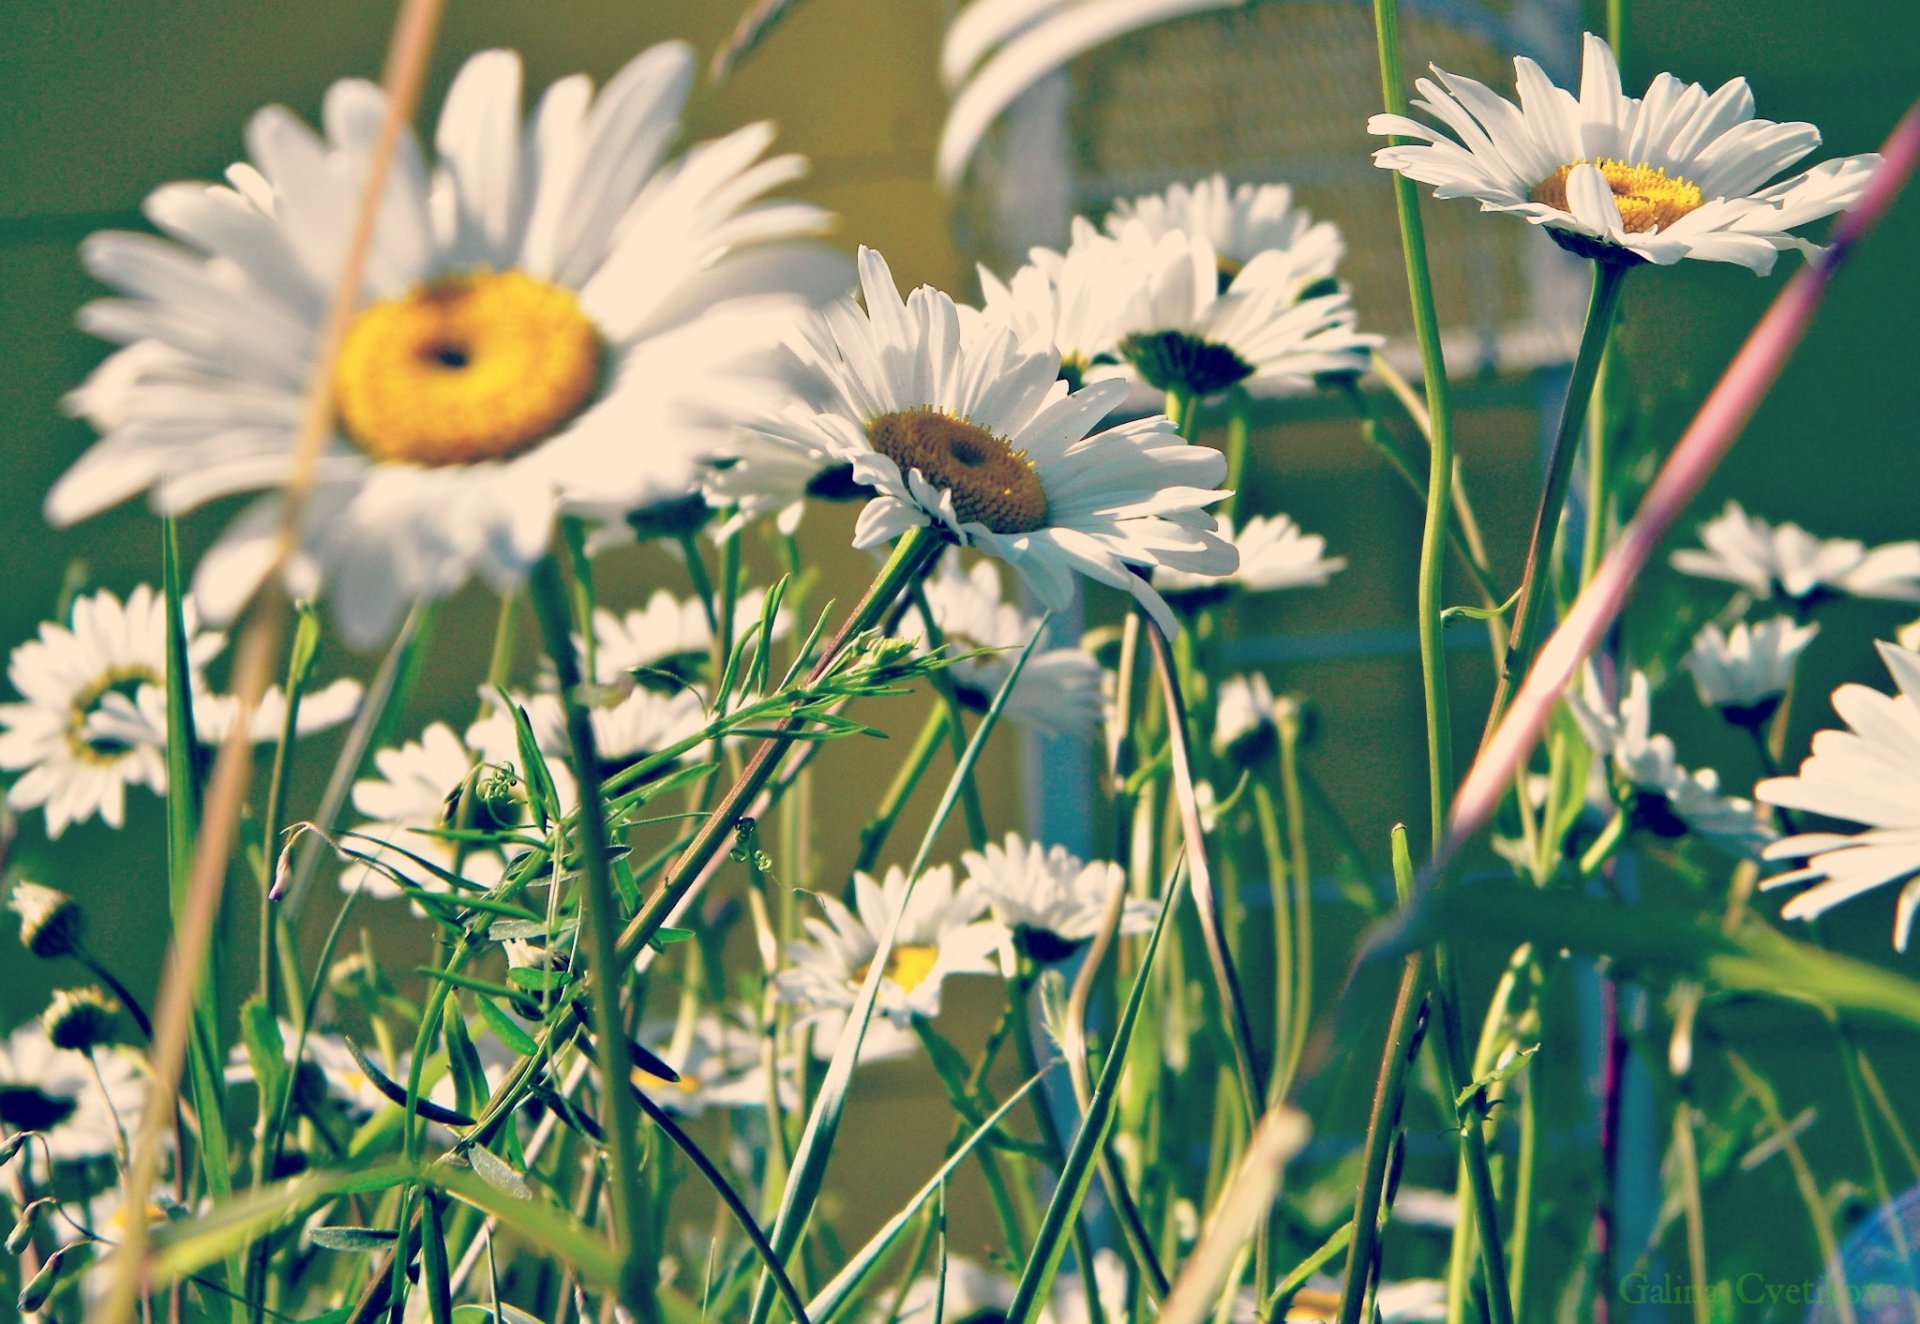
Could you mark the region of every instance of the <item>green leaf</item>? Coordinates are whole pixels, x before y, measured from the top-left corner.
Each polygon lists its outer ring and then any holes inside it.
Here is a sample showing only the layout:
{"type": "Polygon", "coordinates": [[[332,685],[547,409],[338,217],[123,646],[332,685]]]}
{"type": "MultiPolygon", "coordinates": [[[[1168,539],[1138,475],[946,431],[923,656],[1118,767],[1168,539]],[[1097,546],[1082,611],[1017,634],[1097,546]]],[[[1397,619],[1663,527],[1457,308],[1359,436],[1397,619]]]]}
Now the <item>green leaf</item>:
{"type": "Polygon", "coordinates": [[[531,1056],[538,1051],[536,1043],[509,1013],[504,1010],[490,997],[484,994],[475,994],[474,1001],[477,1009],[501,1043],[511,1051],[521,1056],[531,1056]]]}
{"type": "Polygon", "coordinates": [[[452,1316],[454,1324],[542,1324],[541,1320],[510,1304],[500,1303],[497,1314],[494,1307],[468,1304],[455,1307],[452,1316]]]}
{"type": "Polygon", "coordinates": [[[486,1148],[476,1144],[466,1150],[465,1155],[476,1175],[493,1187],[517,1198],[530,1200],[532,1192],[526,1181],[503,1160],[486,1148]]]}
{"type": "Polygon", "coordinates": [[[285,1044],[278,1020],[272,1010],[258,995],[247,998],[241,1009],[240,1025],[244,1045],[260,1096],[260,1109],[263,1115],[272,1116],[277,1113],[281,1096],[289,1075],[285,1044]]]}
{"type": "Polygon", "coordinates": [[[564,988],[568,982],[569,976],[566,972],[549,969],[529,967],[512,967],[507,972],[507,980],[518,988],[533,992],[546,992],[564,988]]]}
{"type": "Polygon", "coordinates": [[[469,1034],[458,999],[455,995],[443,1019],[450,1068],[456,1091],[456,1108],[463,1113],[477,1115],[480,1107],[489,1096],[490,1091],[480,1059],[469,1034]]]}
{"type": "Polygon", "coordinates": [[[1492,1086],[1510,1079],[1526,1067],[1530,1058],[1540,1050],[1540,1044],[1516,1052],[1504,1063],[1460,1089],[1456,1095],[1455,1108],[1459,1120],[1464,1124],[1468,1122],[1472,1113],[1478,1110],[1477,1100],[1492,1086]]]}
{"type": "Polygon", "coordinates": [[[315,1227],[308,1232],[308,1239],[315,1246],[329,1250],[346,1252],[375,1253],[386,1250],[396,1242],[397,1234],[393,1229],[342,1225],[315,1227]]]}
{"type": "Polygon", "coordinates": [[[552,821],[563,817],[557,792],[543,752],[539,748],[525,710],[503,689],[496,689],[499,700],[512,716],[524,776],[530,793],[529,797],[538,816],[540,829],[544,834],[552,821]]]}

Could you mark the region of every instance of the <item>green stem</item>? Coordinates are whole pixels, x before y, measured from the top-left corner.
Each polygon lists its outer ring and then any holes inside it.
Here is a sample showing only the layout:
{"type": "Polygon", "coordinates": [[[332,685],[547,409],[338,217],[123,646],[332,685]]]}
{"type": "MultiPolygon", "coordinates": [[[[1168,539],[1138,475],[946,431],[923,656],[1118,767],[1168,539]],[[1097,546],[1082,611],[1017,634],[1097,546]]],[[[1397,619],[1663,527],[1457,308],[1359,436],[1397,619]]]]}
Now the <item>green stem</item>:
{"type": "MultiPolygon", "coordinates": [[[[977,1124],[978,1104],[968,1080],[949,1066],[954,1060],[953,1050],[942,1042],[937,1044],[938,1033],[925,1018],[915,1016],[911,1027],[921,1040],[959,1118],[948,1147],[949,1153],[966,1139],[972,1125],[977,1124]]],[[[1025,1254],[1025,1234],[998,1157],[990,1139],[974,1149],[1010,1257],[1019,1258],[1025,1254]]]]}
{"type": "Polygon", "coordinates": [[[896,775],[874,816],[861,828],[859,853],[854,864],[855,872],[871,872],[909,799],[926,772],[946,733],[949,721],[948,712],[944,706],[937,706],[929,713],[927,721],[896,775]]]}
{"type": "MultiPolygon", "coordinates": [[[[943,669],[931,672],[930,681],[945,715],[950,748],[956,760],[964,755],[967,742],[959,697],[951,675],[943,669]]],[[[961,802],[970,844],[978,851],[988,841],[988,831],[977,784],[970,774],[961,783],[961,802]]],[[[911,600],[922,621],[928,652],[938,654],[944,649],[944,639],[922,586],[916,583],[909,590],[911,600]]]]}
{"type": "Polygon", "coordinates": [[[643,1320],[657,1320],[659,1308],[654,1291],[655,1251],[641,1234],[645,1195],[636,1147],[639,1126],[638,1111],[632,1089],[630,1047],[620,1006],[620,975],[625,966],[617,950],[618,898],[610,867],[598,758],[590,714],[580,699],[582,675],[572,639],[565,586],[557,562],[546,556],[536,566],[530,579],[532,598],[566,710],[571,756],[580,796],[579,845],[585,868],[584,896],[591,967],[588,985],[602,1084],[600,1102],[607,1145],[614,1219],[611,1233],[622,1262],[619,1298],[643,1320]]]}
{"type": "Polygon", "coordinates": [[[682,533],[679,538],[689,578],[695,594],[703,606],[710,630],[717,638],[721,628],[714,590],[703,559],[696,535],[692,533],[682,533]]]}
{"type": "Polygon", "coordinates": [[[1289,1040],[1269,1090],[1269,1106],[1277,1105],[1297,1071],[1305,1050],[1312,1017],[1313,951],[1311,876],[1298,753],[1300,726],[1297,711],[1282,715],[1279,725],[1279,753],[1283,807],[1286,820],[1291,886],[1288,909],[1293,912],[1292,929],[1295,942],[1291,973],[1295,986],[1291,1001],[1292,1018],[1288,1027],[1289,1040]]]}
{"type": "Polygon", "coordinates": [[[514,659],[518,604],[520,600],[520,591],[515,589],[502,593],[489,660],[486,685],[489,695],[493,690],[506,687],[511,677],[514,659]]]}
{"type": "Polygon", "coordinates": [[[1236,387],[1230,392],[1225,452],[1227,463],[1226,487],[1229,495],[1218,505],[1218,514],[1223,521],[1232,518],[1243,484],[1251,429],[1252,398],[1243,387],[1236,387]]]}
{"type": "MultiPolygon", "coordinates": [[[[1673,1149],[1679,1174],[1678,1181],[1684,1206],[1687,1253],[1690,1279],[1694,1284],[1708,1284],[1701,1187],[1699,1163],[1693,1128],[1691,1107],[1684,1089],[1674,1111],[1673,1149]]],[[[1694,1324],[1711,1324],[1710,1292],[1697,1291],[1692,1294],[1694,1324]]]]}
{"type": "Polygon", "coordinates": [[[1507,656],[1498,681],[1486,728],[1489,737],[1503,714],[1513,689],[1529,667],[1543,626],[1553,563],[1553,548],[1590,399],[1618,309],[1627,267],[1612,262],[1596,262],[1586,319],[1556,431],[1548,456],[1544,486],[1529,544],[1507,656]]]}

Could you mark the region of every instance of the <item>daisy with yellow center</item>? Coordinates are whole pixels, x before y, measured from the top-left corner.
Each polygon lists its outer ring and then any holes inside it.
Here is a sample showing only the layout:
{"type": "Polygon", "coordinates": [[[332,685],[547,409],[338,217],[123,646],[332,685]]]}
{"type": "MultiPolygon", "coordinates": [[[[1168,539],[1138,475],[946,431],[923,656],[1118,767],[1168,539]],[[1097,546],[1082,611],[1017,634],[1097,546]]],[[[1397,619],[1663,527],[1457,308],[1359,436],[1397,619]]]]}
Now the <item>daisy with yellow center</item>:
{"type": "Polygon", "coordinates": [[[1407,140],[1374,152],[1376,164],[1433,185],[1438,198],[1472,197],[1486,210],[1517,212],[1575,253],[1604,260],[1669,265],[1684,258],[1737,263],[1765,275],[1782,249],[1815,247],[1790,231],[1850,206],[1880,158],[1872,154],[1838,158],[1777,183],[1768,183],[1814,150],[1822,140],[1814,125],[1756,119],[1751,91],[1743,78],[1711,91],[1662,72],[1641,98],[1624,96],[1614,55],[1601,37],[1585,36],[1579,96],[1554,85],[1532,59],[1515,59],[1518,106],[1471,79],[1434,69],[1438,83],[1421,78],[1414,104],[1441,122],[1444,130],[1399,115],[1375,115],[1369,130],[1407,140]]]}
{"type": "MultiPolygon", "coordinates": [[[[338,425],[320,464],[289,577],[295,593],[324,593],[348,641],[367,646],[388,636],[410,602],[445,596],[477,573],[499,589],[516,584],[547,548],[558,511],[609,521],[685,500],[698,489],[698,460],[728,436],[737,410],[775,404],[765,358],[801,313],[846,289],[845,261],[806,241],[826,220],[814,207],[762,198],[803,171],[796,156],[763,157],[773,133],[762,123],[668,156],[695,72],[692,50],[670,42],[643,52],[596,96],[583,76],[560,80],[522,117],[520,60],[508,51],[478,54],[454,77],[429,151],[408,134],[399,145],[367,257],[365,287],[329,384],[338,425]]],[[[64,525],[147,489],[156,507],[177,512],[234,492],[267,492],[199,565],[195,591],[215,620],[238,609],[271,561],[313,356],[386,105],[378,87],[349,79],[328,91],[320,135],[277,106],[258,112],[247,129],[248,158],[219,185],[171,184],[149,197],[146,214],[166,236],[97,233],[82,250],[90,271],[122,295],[82,310],[85,328],[122,346],[70,401],[104,436],[48,495],[48,518],[64,525]]]]}
{"type": "MultiPolygon", "coordinates": [[[[1220,499],[1225,463],[1218,451],[1188,444],[1159,416],[1099,431],[1092,430],[1126,396],[1125,384],[1108,380],[1074,391],[1058,379],[1061,359],[1052,345],[1022,345],[1013,332],[976,317],[963,319],[950,297],[924,286],[903,301],[881,255],[863,247],[858,258],[864,308],[848,300],[814,317],[795,342],[794,397],[788,407],[757,424],[771,446],[810,459],[816,474],[844,465],[851,481],[872,493],[857,523],[855,546],[876,547],[915,527],[929,527],[1012,565],[1042,602],[1057,609],[1072,601],[1076,573],[1131,593],[1170,630],[1173,623],[1164,603],[1135,570],[1167,565],[1204,573],[1224,573],[1234,565],[1232,548],[1217,537],[1207,506],[1220,499]]],[[[758,462],[749,451],[739,467],[749,469],[758,462]]]]}
{"type": "Polygon", "coordinates": [[[852,908],[831,897],[819,897],[824,914],[804,920],[805,937],[787,946],[787,967],[776,976],[781,998],[800,1008],[803,1021],[814,1026],[814,1052],[822,1058],[830,1057],[895,913],[901,913],[900,926],[888,958],[875,1010],[860,1049],[863,1060],[910,1052],[916,1041],[910,1030],[914,1017],[938,1017],[943,979],[955,974],[992,973],[997,930],[981,920],[985,903],[971,887],[956,888],[952,868],[943,866],[925,871],[908,895],[908,878],[897,865],[879,882],[864,874],[855,874],[852,908]]]}

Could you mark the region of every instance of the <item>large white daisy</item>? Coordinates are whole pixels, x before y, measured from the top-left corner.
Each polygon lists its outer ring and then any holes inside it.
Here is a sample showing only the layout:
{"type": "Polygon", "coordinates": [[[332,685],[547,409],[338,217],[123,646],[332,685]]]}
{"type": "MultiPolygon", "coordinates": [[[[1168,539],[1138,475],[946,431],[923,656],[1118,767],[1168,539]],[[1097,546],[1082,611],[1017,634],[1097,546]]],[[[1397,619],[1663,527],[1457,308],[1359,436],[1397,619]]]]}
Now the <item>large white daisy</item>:
{"type": "MultiPolygon", "coordinates": [[[[1121,866],[1107,861],[1084,862],[1060,845],[1048,847],[1009,832],[1003,845],[994,843],[962,855],[968,886],[982,898],[1003,931],[1002,966],[1010,975],[1016,951],[1044,965],[1068,959],[1099,932],[1114,893],[1125,885],[1121,866]]],[[[1121,933],[1143,933],[1152,928],[1157,908],[1149,902],[1131,898],[1124,903],[1121,933]]]]}
{"type": "Polygon", "coordinates": [[[1684,258],[1737,263],[1764,275],[1786,247],[1815,252],[1815,246],[1790,231],[1843,209],[1857,198],[1880,157],[1870,154],[1833,159],[1784,181],[1766,183],[1816,149],[1822,139],[1815,125],[1755,119],[1753,95],[1745,80],[1737,77],[1713,91],[1662,72],[1641,99],[1624,95],[1615,58],[1604,39],[1586,34],[1579,97],[1552,84],[1532,59],[1516,58],[1517,106],[1475,80],[1433,69],[1440,83],[1419,79],[1417,105],[1442,123],[1444,130],[1392,113],[1370,117],[1369,131],[1418,141],[1376,150],[1374,163],[1435,187],[1436,198],[1474,197],[1485,210],[1518,213],[1582,256],[1669,265],[1684,258]]]}
{"type": "Polygon", "coordinates": [[[1651,733],[1651,686],[1644,672],[1633,671],[1624,697],[1616,704],[1609,704],[1595,670],[1589,665],[1584,671],[1580,690],[1567,692],[1566,704],[1590,747],[1608,763],[1623,803],[1635,826],[1668,838],[1698,835],[1731,852],[1754,858],[1777,835],[1748,799],[1723,795],[1715,769],[1689,770],[1678,764],[1676,750],[1669,736],[1651,733]]]}
{"type": "Polygon", "coordinates": [[[817,898],[825,916],[808,916],[803,925],[806,936],[787,945],[787,967],[775,977],[781,998],[800,1008],[802,1021],[815,1026],[814,1047],[817,1056],[829,1057],[857,999],[871,963],[896,912],[902,916],[874,1009],[879,1018],[872,1021],[862,1046],[862,1059],[903,1051],[915,1042],[906,1032],[916,1017],[938,1017],[943,980],[951,975],[992,972],[997,930],[980,920],[985,902],[970,886],[956,887],[950,866],[926,869],[908,897],[906,873],[896,865],[878,882],[864,874],[855,874],[853,908],[828,895],[817,898]],[[896,1032],[885,1034],[882,1021],[896,1032]]]}
{"type": "MultiPolygon", "coordinates": [[[[123,601],[106,589],[74,599],[67,626],[44,621],[36,638],[19,645],[11,654],[7,679],[23,701],[0,705],[0,769],[19,774],[8,792],[8,803],[16,809],[43,808],[49,837],[59,837],[68,825],[98,816],[114,828],[123,825],[126,788],[140,785],[162,794],[166,789],[166,604],[162,594],[142,584],[123,601]]],[[[192,599],[183,603],[196,738],[210,745],[224,739],[238,712],[237,700],[210,692],[202,671],[225,649],[225,636],[199,629],[192,599]]],[[[359,683],[341,679],[307,697],[301,708],[300,729],[303,734],[345,721],[359,705],[359,683]]],[[[278,740],[284,720],[285,697],[272,687],[255,711],[248,735],[257,742],[278,740]]]]}
{"type": "Polygon", "coordinates": [[[1870,549],[1857,539],[1820,539],[1792,521],[1776,525],[1747,513],[1737,502],[1730,501],[1721,513],[1698,527],[1702,548],[1677,549],[1670,557],[1673,568],[1687,574],[1732,583],[1757,600],[1779,596],[1804,604],[1835,593],[1865,598],[1920,602],[1920,541],[1901,541],[1870,549]]]}
{"type": "Polygon", "coordinates": [[[1786,809],[1800,810],[1864,825],[1857,833],[1813,831],[1789,836],[1770,845],[1764,854],[1767,860],[1803,860],[1801,868],[1763,881],[1762,888],[1814,883],[1781,910],[1785,918],[1811,918],[1882,885],[1907,880],[1896,899],[1894,945],[1904,952],[1920,902],[1920,772],[1920,654],[1885,641],[1876,645],[1899,690],[1892,696],[1860,684],[1843,685],[1832,694],[1833,707],[1848,729],[1819,731],[1813,738],[1811,752],[1795,776],[1766,779],[1755,788],[1758,800],[1786,809]]]}
{"type": "MultiPolygon", "coordinates": [[[[449,90],[430,154],[405,135],[385,190],[357,312],[331,383],[339,424],[323,455],[290,577],[302,593],[323,584],[344,635],[363,645],[389,633],[409,601],[444,596],[477,572],[498,587],[516,582],[547,546],[558,507],[606,516],[693,491],[695,458],[726,411],[758,389],[745,367],[813,297],[844,289],[844,266],[811,247],[769,247],[821,229],[824,214],[805,204],[757,201],[803,171],[797,156],[762,158],[773,129],[760,123],[667,157],[695,71],[692,50],[670,42],[643,52],[595,96],[583,75],[556,82],[523,122],[519,58],[486,51],[465,63],[449,90]]],[[[56,525],[82,518],[147,488],[157,508],[179,512],[226,493],[277,489],[289,479],[305,384],[386,104],[373,83],[346,79],[329,89],[319,136],[280,106],[259,111],[247,128],[248,161],[229,168],[226,185],[170,184],[149,196],[146,214],[166,236],[98,233],[82,249],[89,270],[122,294],[82,310],[85,328],[124,346],[70,400],[104,437],[52,490],[45,508],[56,525]]],[[[198,570],[203,606],[218,619],[237,609],[271,559],[282,501],[273,494],[241,516],[198,570]]]]}
{"type": "Polygon", "coordinates": [[[1234,566],[1232,547],[1217,536],[1207,506],[1220,499],[1226,462],[1217,450],[1187,444],[1165,419],[1158,416],[1090,432],[1126,394],[1121,382],[1097,383],[1071,393],[1058,379],[1059,355],[1020,347],[1011,332],[966,336],[952,299],[926,286],[903,301],[882,257],[862,247],[858,260],[866,309],[846,300],[811,321],[794,347],[805,369],[832,398],[826,409],[796,407],[762,424],[763,430],[850,466],[852,479],[874,490],[858,521],[855,546],[876,547],[915,527],[933,527],[954,541],[1010,563],[1045,605],[1064,608],[1073,598],[1075,572],[1130,593],[1169,631],[1175,627],[1166,605],[1136,570],[1163,565],[1205,573],[1224,573],[1234,566]]]}
{"type": "MultiPolygon", "coordinates": [[[[963,571],[957,551],[945,554],[925,583],[926,600],[950,654],[982,649],[1001,650],[956,660],[947,671],[963,703],[980,711],[990,705],[1011,670],[1018,652],[1041,626],[1040,618],[1003,599],[1001,577],[993,562],[983,560],[963,571]]],[[[1086,738],[1100,722],[1104,705],[1102,667],[1083,649],[1035,647],[1008,697],[1003,713],[1008,718],[1045,732],[1086,738]]]]}

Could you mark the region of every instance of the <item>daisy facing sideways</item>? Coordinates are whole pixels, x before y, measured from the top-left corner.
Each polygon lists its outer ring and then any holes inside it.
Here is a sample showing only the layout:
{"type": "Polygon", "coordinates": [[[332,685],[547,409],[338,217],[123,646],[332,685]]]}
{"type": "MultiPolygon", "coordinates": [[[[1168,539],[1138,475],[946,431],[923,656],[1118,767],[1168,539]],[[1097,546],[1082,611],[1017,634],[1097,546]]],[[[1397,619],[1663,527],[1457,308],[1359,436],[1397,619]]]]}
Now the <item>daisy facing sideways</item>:
{"type": "MultiPolygon", "coordinates": [[[[581,75],[556,82],[523,121],[519,58],[501,50],[473,56],[452,81],[430,153],[404,135],[385,188],[356,312],[330,383],[338,423],[322,454],[288,578],[301,596],[323,587],[343,635],[363,647],[389,634],[410,601],[445,596],[477,573],[499,588],[516,584],[548,545],[557,509],[614,517],[692,491],[695,457],[728,411],[760,388],[748,367],[808,305],[844,290],[844,266],[810,245],[771,245],[821,230],[826,217],[810,205],[760,200],[802,172],[799,157],[762,158],[773,130],[759,123],[669,157],[695,70],[691,48],[667,42],[636,57],[596,95],[581,75]]],[[[51,491],[45,511],[56,526],[81,519],[148,488],[157,509],[180,512],[233,492],[267,491],[200,563],[195,587],[216,620],[235,612],[272,560],[307,382],[386,104],[381,90],[350,79],[329,89],[318,136],[283,107],[262,109],[247,126],[248,161],[230,168],[224,185],[173,183],[150,195],[145,212],[166,237],[106,231],[83,246],[87,269],[121,294],[83,309],[83,328],[122,345],[69,401],[103,436],[51,491]]]]}
{"type": "Polygon", "coordinates": [[[820,469],[846,464],[854,481],[872,490],[856,526],[855,546],[877,547],[916,527],[933,527],[954,542],[1010,563],[1042,603],[1057,609],[1072,601],[1076,573],[1128,592],[1169,632],[1176,628],[1165,603],[1136,571],[1166,565],[1212,575],[1231,572],[1236,558],[1205,508],[1220,499],[1226,461],[1217,450],[1188,444],[1162,416],[1093,431],[1127,393],[1122,382],[1098,382],[1074,392],[1058,380],[1058,354],[1022,345],[1006,330],[966,335],[953,300],[926,286],[903,301],[881,255],[862,247],[858,265],[866,307],[843,301],[810,321],[794,347],[804,385],[789,410],[758,425],[768,435],[821,456],[820,469]]]}
{"type": "Polygon", "coordinates": [[[1778,183],[1767,183],[1811,153],[1822,141],[1815,125],[1758,120],[1749,84],[1737,77],[1713,91],[1662,72],[1640,99],[1624,95],[1614,54],[1602,38],[1586,34],[1579,95],[1555,86],[1533,60],[1515,59],[1518,106],[1473,79],[1433,69],[1439,83],[1420,78],[1415,105],[1443,124],[1441,129],[1392,113],[1370,118],[1369,132],[1415,140],[1376,150],[1374,163],[1435,187],[1436,198],[1476,198],[1483,210],[1515,212],[1579,255],[1605,260],[1670,265],[1684,258],[1735,263],[1765,275],[1787,247],[1813,252],[1816,246],[1790,232],[1851,205],[1880,159],[1875,153],[1833,159],[1778,183]]]}
{"type": "Polygon", "coordinates": [[[1731,583],[1757,601],[1779,596],[1803,607],[1837,594],[1872,599],[1920,602],[1920,541],[1899,541],[1871,549],[1856,539],[1820,539],[1792,521],[1776,525],[1747,513],[1737,502],[1729,501],[1721,513],[1698,527],[1702,548],[1684,548],[1671,553],[1670,564],[1681,573],[1731,583]]]}
{"type": "Polygon", "coordinates": [[[1800,860],[1801,868],[1762,881],[1762,889],[1812,884],[1789,901],[1781,912],[1785,919],[1809,919],[1880,886],[1903,881],[1895,906],[1894,947],[1905,952],[1920,902],[1920,653],[1883,641],[1876,646],[1899,691],[1892,696],[1862,684],[1845,684],[1835,691],[1831,701],[1846,730],[1823,730],[1813,737],[1810,755],[1794,776],[1768,778],[1756,787],[1756,799],[1782,808],[1808,812],[1863,825],[1858,832],[1807,831],[1786,837],[1770,845],[1763,856],[1770,861],[1800,860]]]}
{"type": "MultiPolygon", "coordinates": [[[[1067,960],[1098,933],[1115,892],[1125,886],[1121,866],[1107,861],[1084,862],[1060,845],[1048,847],[1009,832],[1003,844],[988,843],[982,850],[963,855],[968,887],[983,899],[1003,933],[1002,958],[1004,971],[1011,976],[1016,952],[1046,966],[1067,960]]],[[[1132,898],[1123,903],[1121,933],[1140,934],[1152,928],[1156,911],[1154,904],[1132,898]]]]}

